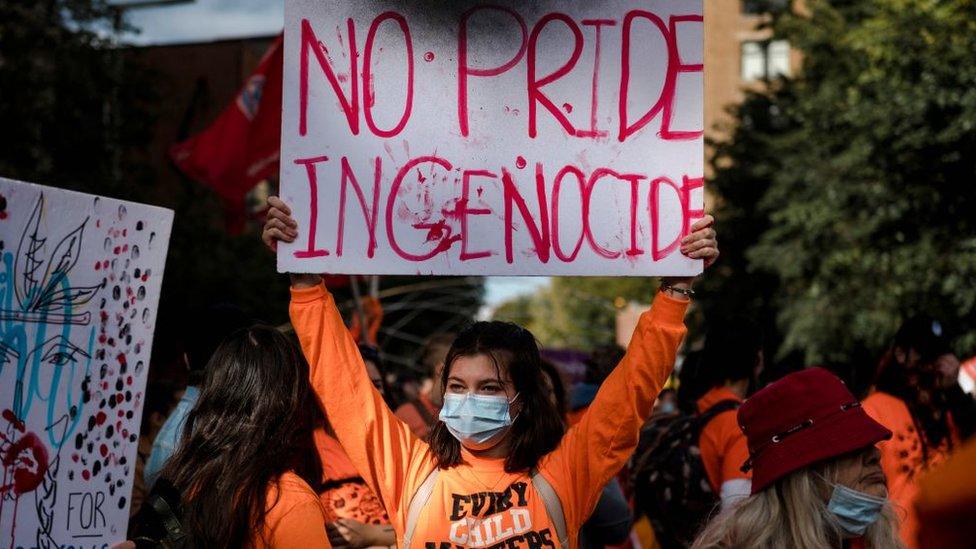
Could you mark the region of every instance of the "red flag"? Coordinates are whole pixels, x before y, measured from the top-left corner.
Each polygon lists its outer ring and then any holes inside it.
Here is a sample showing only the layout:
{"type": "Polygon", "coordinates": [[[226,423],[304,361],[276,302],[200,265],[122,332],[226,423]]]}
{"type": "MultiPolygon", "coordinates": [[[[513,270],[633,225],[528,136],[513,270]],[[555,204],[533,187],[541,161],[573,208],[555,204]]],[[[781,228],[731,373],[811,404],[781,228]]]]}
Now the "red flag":
{"type": "Polygon", "coordinates": [[[279,36],[264,55],[254,73],[249,76],[234,102],[225,109],[213,124],[201,133],[171,147],[170,156],[178,168],[189,177],[213,188],[225,200],[230,228],[239,230],[245,218],[245,196],[259,182],[277,173],[279,165],[283,67],[283,37],[279,36]]]}

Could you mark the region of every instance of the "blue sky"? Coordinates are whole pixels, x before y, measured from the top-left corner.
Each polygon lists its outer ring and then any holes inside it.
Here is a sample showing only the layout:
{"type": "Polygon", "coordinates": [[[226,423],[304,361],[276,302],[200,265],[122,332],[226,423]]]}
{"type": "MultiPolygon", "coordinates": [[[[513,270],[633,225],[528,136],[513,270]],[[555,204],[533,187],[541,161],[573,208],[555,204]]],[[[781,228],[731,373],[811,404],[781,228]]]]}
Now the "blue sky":
{"type": "MultiPolygon", "coordinates": [[[[280,32],[283,24],[283,0],[196,0],[190,3],[154,8],[130,10],[128,21],[142,31],[138,34],[127,37],[128,41],[139,44],[162,44],[207,41],[229,38],[271,34],[280,32]]],[[[545,277],[489,277],[487,283],[486,305],[490,308],[515,296],[533,292],[550,280],[545,277]]],[[[120,0],[117,4],[125,3],[120,0]]]]}

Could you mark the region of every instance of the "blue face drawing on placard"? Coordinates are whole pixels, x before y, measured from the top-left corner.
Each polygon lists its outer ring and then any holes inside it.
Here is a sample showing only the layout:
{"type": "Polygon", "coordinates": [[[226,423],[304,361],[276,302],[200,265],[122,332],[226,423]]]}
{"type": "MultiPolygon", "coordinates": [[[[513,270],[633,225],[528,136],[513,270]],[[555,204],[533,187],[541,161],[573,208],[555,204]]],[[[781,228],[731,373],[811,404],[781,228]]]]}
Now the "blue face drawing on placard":
{"type": "Polygon", "coordinates": [[[72,272],[79,263],[88,217],[65,234],[45,234],[45,205],[43,192],[36,201],[18,242],[0,242],[0,379],[5,386],[0,403],[0,461],[3,467],[0,489],[0,517],[5,506],[12,505],[15,514],[20,498],[32,494],[40,526],[37,536],[37,546],[58,546],[51,536],[54,516],[53,512],[62,447],[78,427],[85,392],[84,385],[88,383],[95,340],[95,330],[87,305],[105,284],[101,279],[97,285],[77,285],[72,282],[72,272]]]}

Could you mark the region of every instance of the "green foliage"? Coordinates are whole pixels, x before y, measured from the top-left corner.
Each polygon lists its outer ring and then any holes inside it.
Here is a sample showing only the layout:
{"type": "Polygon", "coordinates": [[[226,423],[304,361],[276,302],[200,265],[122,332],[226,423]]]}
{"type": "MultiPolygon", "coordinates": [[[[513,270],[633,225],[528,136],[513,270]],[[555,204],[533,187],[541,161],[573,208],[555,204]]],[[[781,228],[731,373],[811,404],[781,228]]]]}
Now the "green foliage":
{"type": "Polygon", "coordinates": [[[772,83],[769,93],[752,93],[737,112],[740,123],[729,142],[719,145],[713,189],[719,194],[719,232],[727,267],[709,286],[708,313],[733,304],[750,312],[778,310],[777,323],[782,339],[778,356],[800,352],[805,362],[857,362],[881,352],[904,317],[922,311],[941,317],[954,335],[959,352],[970,353],[976,348],[976,86],[976,1],[876,0],[841,1],[808,0],[805,15],[783,14],[772,22],[775,35],[788,39],[805,57],[798,79],[772,83]]]}
{"type": "Polygon", "coordinates": [[[533,295],[517,297],[499,306],[494,312],[493,319],[516,322],[530,330],[544,346],[585,350],[615,341],[616,305],[631,301],[650,302],[657,283],[644,278],[557,277],[533,295]]]}

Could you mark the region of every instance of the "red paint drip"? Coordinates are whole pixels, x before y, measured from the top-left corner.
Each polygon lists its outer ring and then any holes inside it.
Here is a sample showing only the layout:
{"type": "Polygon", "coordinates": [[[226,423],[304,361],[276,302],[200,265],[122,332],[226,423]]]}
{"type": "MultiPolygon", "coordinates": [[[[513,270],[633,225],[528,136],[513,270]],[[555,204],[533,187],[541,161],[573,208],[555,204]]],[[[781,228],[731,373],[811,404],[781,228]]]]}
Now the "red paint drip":
{"type": "Polygon", "coordinates": [[[515,164],[518,169],[524,169],[527,163],[526,161],[522,156],[518,156],[516,160],[515,164]]]}
{"type": "Polygon", "coordinates": [[[25,427],[24,423],[17,418],[13,411],[9,409],[5,409],[2,413],[2,417],[9,423],[13,425],[19,432],[25,432],[25,427]]]}

